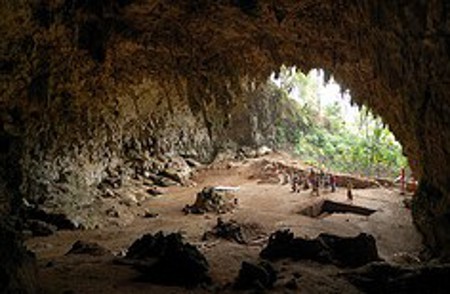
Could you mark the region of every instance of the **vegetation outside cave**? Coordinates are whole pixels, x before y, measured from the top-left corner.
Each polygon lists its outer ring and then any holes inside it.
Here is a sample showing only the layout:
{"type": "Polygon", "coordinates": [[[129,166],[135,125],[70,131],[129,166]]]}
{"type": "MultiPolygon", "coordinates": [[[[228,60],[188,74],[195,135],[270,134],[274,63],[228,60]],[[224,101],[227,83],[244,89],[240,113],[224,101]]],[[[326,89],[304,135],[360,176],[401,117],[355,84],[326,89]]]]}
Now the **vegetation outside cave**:
{"type": "Polygon", "coordinates": [[[398,175],[401,168],[407,166],[407,159],[402,153],[402,147],[381,119],[372,114],[366,106],[352,106],[350,91],[345,91],[331,78],[326,79],[323,70],[313,70],[306,74],[292,68],[282,66],[279,73],[273,75],[267,85],[278,95],[282,97],[281,114],[276,122],[276,143],[280,146],[289,146],[304,161],[314,166],[324,167],[337,171],[361,174],[366,176],[385,177],[394,177],[398,175]]]}

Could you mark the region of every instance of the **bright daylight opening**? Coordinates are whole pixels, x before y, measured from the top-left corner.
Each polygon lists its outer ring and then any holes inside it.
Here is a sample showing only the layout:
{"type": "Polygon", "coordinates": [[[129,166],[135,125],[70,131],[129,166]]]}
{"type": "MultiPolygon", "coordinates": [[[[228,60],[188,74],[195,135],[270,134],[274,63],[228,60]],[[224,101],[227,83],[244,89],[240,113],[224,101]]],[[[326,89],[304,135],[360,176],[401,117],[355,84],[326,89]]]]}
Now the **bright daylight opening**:
{"type": "Polygon", "coordinates": [[[375,117],[367,107],[360,107],[352,103],[351,92],[343,88],[331,77],[327,77],[322,69],[313,69],[307,75],[295,68],[282,67],[277,75],[273,73],[269,81],[284,95],[295,101],[292,112],[297,129],[290,128],[287,118],[277,122],[277,143],[291,145],[294,152],[306,163],[321,168],[379,178],[396,178],[400,173],[401,169],[407,167],[407,159],[402,153],[402,147],[380,117],[375,117]]]}

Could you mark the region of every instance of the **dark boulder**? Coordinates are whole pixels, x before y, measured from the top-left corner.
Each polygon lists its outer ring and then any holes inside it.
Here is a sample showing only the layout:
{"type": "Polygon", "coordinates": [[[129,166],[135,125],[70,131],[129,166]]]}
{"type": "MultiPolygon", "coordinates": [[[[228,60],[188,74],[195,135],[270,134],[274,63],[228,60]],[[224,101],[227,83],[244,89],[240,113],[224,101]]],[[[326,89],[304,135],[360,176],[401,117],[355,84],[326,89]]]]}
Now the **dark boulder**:
{"type": "Polygon", "coordinates": [[[27,220],[25,223],[25,228],[32,232],[33,237],[34,236],[48,236],[53,234],[57,231],[57,227],[55,226],[39,220],[27,220]]]}
{"type": "Polygon", "coordinates": [[[80,229],[81,225],[76,221],[72,219],[67,215],[63,213],[57,213],[49,212],[43,209],[37,208],[35,209],[31,209],[27,211],[27,218],[30,219],[39,220],[52,225],[58,228],[58,230],[73,230],[80,229]]]}
{"type": "Polygon", "coordinates": [[[250,263],[246,261],[242,262],[239,274],[234,284],[234,289],[239,290],[246,290],[253,289],[257,290],[270,289],[272,288],[277,279],[277,274],[271,264],[263,261],[258,264],[250,263]]]}
{"type": "Polygon", "coordinates": [[[368,293],[447,293],[450,288],[450,264],[432,265],[426,265],[410,267],[404,267],[392,265],[382,262],[374,262],[360,268],[343,273],[340,275],[346,278],[363,292],[368,293]]]}
{"type": "Polygon", "coordinates": [[[142,279],[150,282],[167,285],[176,285],[189,287],[193,287],[203,283],[209,283],[210,281],[208,274],[209,265],[206,259],[200,251],[194,246],[188,243],[183,243],[182,236],[178,233],[173,233],[165,236],[161,231],[154,235],[150,234],[146,234],[131,245],[125,257],[128,264],[132,264],[137,270],[143,274],[142,279]]]}
{"type": "Polygon", "coordinates": [[[320,234],[318,238],[322,244],[324,244],[328,251],[333,263],[339,266],[348,267],[357,267],[368,263],[374,261],[380,260],[377,249],[375,239],[372,235],[361,233],[355,237],[341,237],[329,234],[320,234]]]}
{"type": "Polygon", "coordinates": [[[295,260],[311,260],[323,263],[331,263],[343,267],[357,267],[368,263],[374,261],[380,260],[377,250],[375,239],[370,235],[362,233],[355,237],[341,237],[329,234],[320,234],[317,238],[313,239],[295,238],[293,234],[287,230],[276,232],[270,236],[268,245],[260,252],[260,257],[270,260],[276,260],[286,258],[291,258],[295,260]]]}
{"type": "Polygon", "coordinates": [[[311,240],[300,238],[295,238],[293,233],[288,230],[281,231],[277,231],[270,236],[268,245],[261,251],[260,256],[263,258],[270,260],[275,260],[287,258],[291,258],[295,260],[309,259],[321,262],[326,262],[330,259],[326,250],[319,240],[315,239],[311,240]]]}

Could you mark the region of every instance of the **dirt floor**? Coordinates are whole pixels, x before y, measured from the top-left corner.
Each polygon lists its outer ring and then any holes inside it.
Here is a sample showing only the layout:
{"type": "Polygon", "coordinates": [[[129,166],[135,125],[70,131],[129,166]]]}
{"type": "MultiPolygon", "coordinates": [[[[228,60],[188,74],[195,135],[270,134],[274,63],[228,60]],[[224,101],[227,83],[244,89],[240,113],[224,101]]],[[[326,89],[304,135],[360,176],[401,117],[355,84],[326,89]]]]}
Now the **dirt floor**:
{"type": "MultiPolygon", "coordinates": [[[[259,184],[257,179],[248,179],[262,165],[254,164],[262,160],[282,161],[288,164],[296,163],[286,156],[272,155],[263,158],[218,164],[200,169],[192,179],[197,185],[190,187],[166,187],[163,195],[147,198],[134,208],[136,216],[132,223],[126,226],[114,225],[113,218],[110,226],[94,230],[60,231],[50,237],[38,237],[27,240],[27,247],[37,254],[39,265],[39,276],[42,293],[137,293],[224,292],[231,291],[226,285],[232,283],[238,273],[242,261],[257,261],[259,252],[266,245],[269,234],[278,229],[289,229],[299,236],[312,238],[323,232],[346,236],[354,236],[361,232],[371,233],[376,239],[380,256],[389,262],[404,263],[414,262],[421,248],[419,235],[413,226],[410,212],[403,204],[404,196],[400,196],[397,190],[381,188],[355,190],[352,204],[376,210],[371,216],[365,216],[347,213],[337,213],[313,218],[298,213],[304,208],[325,198],[348,204],[345,188],[338,188],[336,193],[322,192],[321,197],[311,196],[310,191],[292,194],[290,185],[274,184],[259,184]],[[130,267],[113,264],[115,255],[123,255],[131,244],[144,233],[155,233],[161,230],[167,232],[181,232],[186,241],[197,246],[209,262],[213,285],[204,288],[188,289],[155,285],[137,281],[138,273],[130,267]],[[216,224],[218,215],[209,213],[204,215],[184,214],[181,208],[195,201],[196,194],[205,186],[233,186],[240,187],[235,193],[239,207],[232,212],[220,215],[224,220],[232,219],[248,228],[249,243],[244,245],[221,239],[202,241],[202,235],[216,224]],[[76,240],[95,242],[112,251],[112,256],[64,255],[76,240]],[[154,218],[143,218],[144,210],[159,214],[154,218]]],[[[330,293],[359,293],[355,287],[339,276],[342,269],[329,265],[322,265],[312,262],[296,262],[285,260],[274,264],[280,276],[273,290],[277,292],[330,293]],[[284,284],[293,279],[297,280],[298,290],[289,290],[284,284]]],[[[146,187],[135,187],[135,191],[146,187]]]]}

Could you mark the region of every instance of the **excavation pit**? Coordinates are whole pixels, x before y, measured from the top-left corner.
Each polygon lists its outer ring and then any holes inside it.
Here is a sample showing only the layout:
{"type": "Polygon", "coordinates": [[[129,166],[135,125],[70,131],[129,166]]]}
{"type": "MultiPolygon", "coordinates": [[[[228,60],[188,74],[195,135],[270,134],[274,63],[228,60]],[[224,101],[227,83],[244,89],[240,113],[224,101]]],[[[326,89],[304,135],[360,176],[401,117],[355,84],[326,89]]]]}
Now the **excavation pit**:
{"type": "Polygon", "coordinates": [[[375,212],[376,210],[354,205],[336,202],[328,200],[322,200],[306,207],[299,211],[300,214],[314,218],[323,218],[328,216],[334,213],[349,213],[366,216],[369,216],[375,212]]]}

